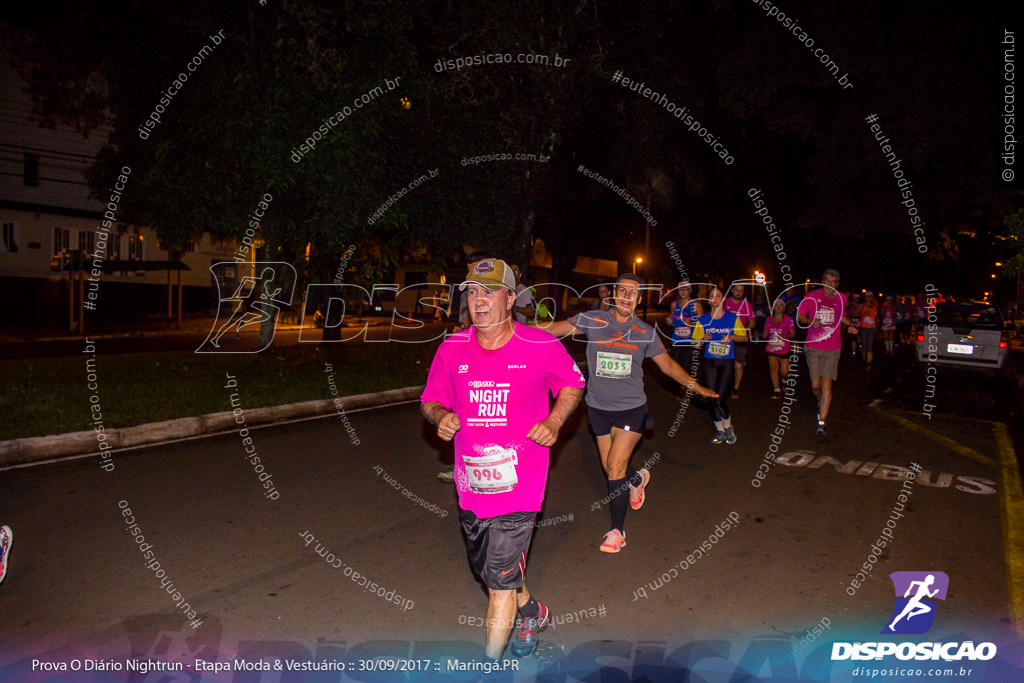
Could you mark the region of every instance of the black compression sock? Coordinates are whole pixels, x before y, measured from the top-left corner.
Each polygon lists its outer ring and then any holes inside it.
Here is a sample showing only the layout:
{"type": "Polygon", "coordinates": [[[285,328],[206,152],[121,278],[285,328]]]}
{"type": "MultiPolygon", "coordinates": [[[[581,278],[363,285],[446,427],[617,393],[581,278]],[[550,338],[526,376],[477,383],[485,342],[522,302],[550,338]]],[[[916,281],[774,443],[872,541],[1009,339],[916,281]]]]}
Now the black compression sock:
{"type": "Polygon", "coordinates": [[[623,530],[629,496],[626,478],[614,480],[608,480],[608,488],[611,499],[609,503],[609,507],[611,515],[611,529],[623,530]]]}

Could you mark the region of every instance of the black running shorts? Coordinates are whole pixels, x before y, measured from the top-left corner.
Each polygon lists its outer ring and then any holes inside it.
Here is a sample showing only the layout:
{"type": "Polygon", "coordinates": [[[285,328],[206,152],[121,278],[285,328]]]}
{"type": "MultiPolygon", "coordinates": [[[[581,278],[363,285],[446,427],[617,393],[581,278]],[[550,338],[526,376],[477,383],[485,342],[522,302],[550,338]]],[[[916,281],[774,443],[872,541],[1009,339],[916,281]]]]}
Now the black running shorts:
{"type": "Polygon", "coordinates": [[[473,570],[488,588],[495,590],[512,590],[524,586],[526,557],[531,539],[537,512],[517,512],[481,519],[469,510],[460,510],[460,519],[466,540],[469,559],[473,570]]]}
{"type": "Polygon", "coordinates": [[[617,427],[625,431],[643,433],[654,421],[649,422],[645,404],[638,407],[622,411],[607,411],[588,406],[588,418],[595,435],[602,436],[610,434],[612,427],[617,427]]]}
{"type": "Polygon", "coordinates": [[[744,366],[747,364],[747,356],[748,342],[742,343],[734,342],[733,347],[734,362],[744,366]]]}

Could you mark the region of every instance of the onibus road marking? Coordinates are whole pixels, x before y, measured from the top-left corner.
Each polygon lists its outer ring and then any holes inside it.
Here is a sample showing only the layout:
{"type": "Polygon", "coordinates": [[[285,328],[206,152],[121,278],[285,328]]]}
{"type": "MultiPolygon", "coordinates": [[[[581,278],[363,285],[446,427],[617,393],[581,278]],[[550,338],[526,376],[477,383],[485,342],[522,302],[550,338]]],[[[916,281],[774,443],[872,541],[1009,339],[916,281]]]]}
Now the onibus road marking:
{"type": "Polygon", "coordinates": [[[1018,633],[1024,635],[1024,492],[1021,485],[1021,475],[1008,429],[1004,423],[978,419],[958,418],[962,421],[990,425],[994,430],[998,463],[991,458],[891,412],[884,412],[879,409],[880,400],[875,400],[868,406],[881,415],[946,447],[953,451],[999,471],[1000,479],[999,494],[1009,607],[1013,628],[1018,633]]]}

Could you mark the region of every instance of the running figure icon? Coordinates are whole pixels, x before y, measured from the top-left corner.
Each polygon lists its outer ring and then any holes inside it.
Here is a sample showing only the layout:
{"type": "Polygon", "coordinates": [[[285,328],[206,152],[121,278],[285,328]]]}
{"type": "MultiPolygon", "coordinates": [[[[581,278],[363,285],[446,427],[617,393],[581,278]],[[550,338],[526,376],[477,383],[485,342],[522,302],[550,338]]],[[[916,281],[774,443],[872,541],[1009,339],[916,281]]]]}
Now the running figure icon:
{"type": "Polygon", "coordinates": [[[283,289],[279,287],[271,291],[268,286],[272,282],[274,275],[274,270],[270,268],[265,268],[258,278],[248,277],[243,278],[231,299],[236,305],[229,320],[220,327],[215,335],[209,341],[214,347],[219,347],[219,341],[232,327],[236,327],[236,333],[241,331],[242,327],[261,324],[266,320],[271,318],[278,310],[276,306],[268,306],[263,302],[270,301],[276,302],[283,289]],[[261,282],[263,286],[262,294],[258,286],[261,282]]]}
{"type": "Polygon", "coordinates": [[[938,609],[938,601],[946,600],[949,584],[949,576],[941,571],[930,571],[906,571],[894,572],[889,575],[892,581],[895,594],[895,602],[889,624],[880,632],[884,634],[924,634],[932,628],[938,609]]]}
{"type": "MultiPolygon", "coordinates": [[[[283,262],[257,262],[252,265],[252,274],[241,278],[232,295],[219,297],[218,318],[214,321],[207,338],[195,352],[199,353],[259,353],[272,342],[278,318],[284,310],[290,308],[297,278],[294,266],[283,262]],[[222,338],[234,329],[234,340],[239,340],[243,328],[261,328],[266,321],[272,321],[274,329],[267,340],[260,339],[259,348],[228,348],[222,344],[222,338]],[[220,320],[221,310],[230,311],[226,321],[220,320]]],[[[217,277],[218,290],[227,283],[217,277]]],[[[211,266],[211,270],[217,275],[215,270],[224,264],[219,263],[211,266]]]]}
{"type": "Polygon", "coordinates": [[[935,578],[933,574],[929,574],[923,581],[912,581],[903,597],[908,598],[916,585],[918,587],[917,592],[909,601],[901,612],[888,626],[889,630],[895,631],[895,624],[905,617],[908,621],[915,616],[928,613],[934,611],[935,606],[922,602],[922,598],[926,597],[930,598],[935,596],[939,591],[938,587],[930,592],[928,588],[934,584],[935,578]]]}

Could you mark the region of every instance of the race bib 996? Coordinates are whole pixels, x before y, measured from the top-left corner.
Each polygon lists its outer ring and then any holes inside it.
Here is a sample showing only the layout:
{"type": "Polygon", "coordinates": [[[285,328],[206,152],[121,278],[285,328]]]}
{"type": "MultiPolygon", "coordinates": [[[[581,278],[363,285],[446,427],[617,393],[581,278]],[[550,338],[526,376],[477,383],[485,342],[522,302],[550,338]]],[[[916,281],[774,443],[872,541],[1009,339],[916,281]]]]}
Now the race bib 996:
{"type": "Polygon", "coordinates": [[[478,494],[488,494],[501,493],[513,490],[518,482],[516,470],[517,455],[514,449],[506,449],[497,445],[485,448],[483,456],[473,456],[463,455],[463,460],[468,478],[471,491],[478,494]]]}

